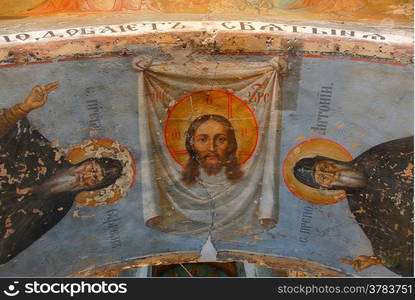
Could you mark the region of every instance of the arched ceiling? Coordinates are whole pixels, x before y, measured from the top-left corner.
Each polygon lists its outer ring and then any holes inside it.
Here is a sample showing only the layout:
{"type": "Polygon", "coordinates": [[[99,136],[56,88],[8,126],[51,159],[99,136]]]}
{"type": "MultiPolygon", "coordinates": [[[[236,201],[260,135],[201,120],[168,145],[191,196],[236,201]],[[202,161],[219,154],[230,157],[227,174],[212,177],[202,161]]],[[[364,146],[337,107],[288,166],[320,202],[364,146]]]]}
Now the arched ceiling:
{"type": "Polygon", "coordinates": [[[150,15],[167,14],[204,14],[212,16],[230,15],[251,16],[271,16],[332,21],[373,22],[381,21],[390,24],[412,24],[413,16],[413,2],[409,0],[299,0],[75,0],[4,0],[0,5],[0,19],[47,16],[57,16],[92,14],[104,14],[118,12],[150,15]]]}
{"type": "MultiPolygon", "coordinates": [[[[2,0],[0,4],[0,83],[7,88],[0,90],[1,108],[11,107],[24,99],[35,85],[60,82],[60,87],[51,96],[46,107],[30,115],[28,119],[52,144],[67,154],[98,142],[100,149],[127,149],[130,179],[135,182],[121,198],[109,197],[101,207],[74,204],[67,216],[40,239],[32,238],[27,249],[0,266],[0,276],[83,276],[112,275],[126,269],[149,265],[197,262],[204,256],[203,250],[209,241],[215,248],[217,261],[239,261],[327,276],[395,276],[395,270],[379,265],[360,270],[353,267],[354,259],[363,256],[368,260],[378,246],[389,238],[379,239],[354,219],[370,209],[352,207],[346,199],[322,190],[307,190],[286,175],[300,159],[307,158],[300,153],[326,155],[340,160],[356,158],[385,143],[413,135],[413,2],[407,0],[83,0],[2,0]],[[254,111],[260,128],[275,128],[275,136],[262,137],[263,141],[271,140],[266,163],[262,177],[247,167],[246,175],[258,181],[255,186],[264,190],[264,198],[255,192],[246,197],[247,208],[241,209],[235,204],[228,210],[238,218],[227,217],[222,233],[221,222],[202,218],[216,215],[215,207],[208,206],[202,214],[181,215],[156,196],[166,184],[153,183],[170,177],[162,173],[149,182],[143,167],[149,161],[156,173],[163,169],[156,164],[164,160],[146,159],[144,149],[148,144],[169,154],[188,155],[183,142],[187,128],[177,115],[190,120],[199,110],[205,114],[218,113],[235,121],[241,154],[251,155],[242,145],[259,132],[248,135],[249,124],[232,119],[251,119],[254,111]],[[161,124],[178,124],[176,128],[163,127],[154,145],[142,137],[146,128],[156,128],[161,124]],[[187,236],[187,226],[200,224],[209,224],[209,238],[204,227],[201,236],[187,236]],[[164,105],[145,123],[146,104],[155,102],[164,105]],[[265,216],[260,223],[262,232],[254,232],[243,220],[258,220],[259,213],[265,216]],[[262,199],[273,202],[261,202],[261,210],[248,206],[262,199]],[[275,193],[269,193],[269,175],[273,176],[275,193]],[[156,193],[148,196],[141,192],[152,185],[156,193]],[[149,65],[140,69],[140,61],[150,56],[149,65]],[[176,148],[167,143],[167,137],[180,142],[176,148]],[[322,194],[334,201],[316,203],[322,194]],[[160,206],[164,211],[158,215],[147,213],[160,206]],[[144,88],[143,75],[149,84],[144,88]],[[178,123],[169,122],[177,116],[178,123]]],[[[388,221],[387,228],[399,232],[400,213],[382,218],[382,222],[388,221]]],[[[389,194],[390,209],[399,208],[401,189],[389,194]]],[[[409,163],[402,175],[412,175],[409,163]]],[[[171,199],[181,201],[180,189],[171,199]]],[[[166,166],[179,168],[172,159],[166,166]]],[[[9,237],[18,226],[7,230],[9,237]]],[[[245,196],[240,192],[235,203],[245,196]]],[[[414,233],[410,230],[404,241],[414,233]]],[[[39,214],[37,207],[30,213],[39,214]]]]}

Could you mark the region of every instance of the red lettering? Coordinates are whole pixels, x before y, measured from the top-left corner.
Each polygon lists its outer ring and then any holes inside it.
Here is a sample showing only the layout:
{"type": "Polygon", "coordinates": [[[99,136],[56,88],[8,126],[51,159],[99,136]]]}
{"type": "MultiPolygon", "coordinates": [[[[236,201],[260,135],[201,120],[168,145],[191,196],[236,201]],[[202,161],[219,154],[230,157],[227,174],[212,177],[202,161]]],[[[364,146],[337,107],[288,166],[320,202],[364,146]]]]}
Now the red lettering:
{"type": "Polygon", "coordinates": [[[171,135],[172,138],[176,140],[181,139],[181,132],[178,130],[173,130],[170,135],[171,135]]]}
{"type": "Polygon", "coordinates": [[[212,105],[213,103],[213,97],[212,99],[211,95],[207,95],[206,99],[206,103],[209,105],[212,105]]]}
{"type": "Polygon", "coordinates": [[[163,102],[167,100],[167,98],[166,94],[162,91],[153,91],[155,92],[151,92],[150,95],[151,100],[156,101],[158,101],[163,102]]]}
{"type": "Polygon", "coordinates": [[[241,136],[244,137],[248,135],[248,129],[246,128],[242,128],[241,131],[241,136]]]}

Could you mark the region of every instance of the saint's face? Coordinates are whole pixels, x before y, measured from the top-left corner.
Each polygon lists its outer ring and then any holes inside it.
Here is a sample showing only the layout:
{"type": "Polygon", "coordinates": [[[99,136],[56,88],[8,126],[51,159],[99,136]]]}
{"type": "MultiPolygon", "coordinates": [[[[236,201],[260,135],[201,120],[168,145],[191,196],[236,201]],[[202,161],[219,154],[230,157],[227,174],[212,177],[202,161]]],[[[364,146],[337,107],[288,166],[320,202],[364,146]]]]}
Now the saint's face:
{"type": "Polygon", "coordinates": [[[222,124],[214,120],[208,120],[199,126],[195,133],[193,140],[193,147],[197,154],[201,164],[203,168],[204,167],[210,168],[211,167],[222,167],[226,159],[229,146],[228,133],[228,128],[222,124]]]}
{"type": "Polygon", "coordinates": [[[318,162],[314,165],[314,178],[315,182],[323,187],[330,188],[334,186],[354,188],[358,188],[362,187],[366,185],[366,179],[365,175],[361,172],[351,167],[350,165],[337,163],[332,161],[326,160],[318,162]]]}
{"type": "Polygon", "coordinates": [[[330,188],[332,186],[336,179],[336,173],[338,169],[335,163],[328,161],[321,161],[317,163],[316,163],[314,167],[314,178],[315,182],[324,187],[330,188]]]}
{"type": "Polygon", "coordinates": [[[104,180],[103,171],[100,165],[95,161],[89,161],[82,164],[81,165],[77,171],[78,174],[79,172],[80,178],[80,184],[81,188],[92,188],[97,186],[104,180]]]}

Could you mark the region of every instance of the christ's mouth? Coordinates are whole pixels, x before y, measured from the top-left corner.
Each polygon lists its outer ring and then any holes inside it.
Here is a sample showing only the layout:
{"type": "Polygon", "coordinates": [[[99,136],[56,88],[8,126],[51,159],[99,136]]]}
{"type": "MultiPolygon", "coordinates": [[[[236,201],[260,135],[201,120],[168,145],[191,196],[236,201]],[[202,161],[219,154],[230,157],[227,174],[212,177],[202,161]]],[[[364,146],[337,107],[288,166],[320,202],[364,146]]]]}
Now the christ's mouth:
{"type": "Polygon", "coordinates": [[[224,164],[222,162],[221,158],[219,154],[213,152],[209,152],[202,157],[201,165],[202,167],[209,176],[213,175],[217,175],[222,169],[224,164]]]}
{"type": "Polygon", "coordinates": [[[211,152],[203,156],[203,160],[219,160],[219,155],[215,153],[211,152]]]}

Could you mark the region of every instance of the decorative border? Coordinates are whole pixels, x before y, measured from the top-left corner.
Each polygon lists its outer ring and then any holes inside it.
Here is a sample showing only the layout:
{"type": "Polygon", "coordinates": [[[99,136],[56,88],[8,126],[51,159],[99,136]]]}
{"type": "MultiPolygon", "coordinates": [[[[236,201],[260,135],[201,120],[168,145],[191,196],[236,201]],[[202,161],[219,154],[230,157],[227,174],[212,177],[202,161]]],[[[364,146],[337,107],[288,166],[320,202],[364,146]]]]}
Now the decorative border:
{"type": "Polygon", "coordinates": [[[329,27],[281,24],[277,23],[249,21],[172,21],[170,22],[142,22],[113,25],[75,27],[60,29],[54,29],[38,31],[24,32],[13,34],[0,34],[0,47],[53,41],[95,37],[103,37],[136,35],[154,33],[181,32],[206,32],[210,34],[215,34],[219,32],[236,33],[249,33],[253,34],[266,33],[273,35],[283,35],[295,37],[304,36],[309,37],[313,36],[323,38],[332,38],[354,40],[362,40],[371,41],[379,43],[400,44],[413,44],[413,34],[402,30],[388,30],[372,32],[329,27]]]}

